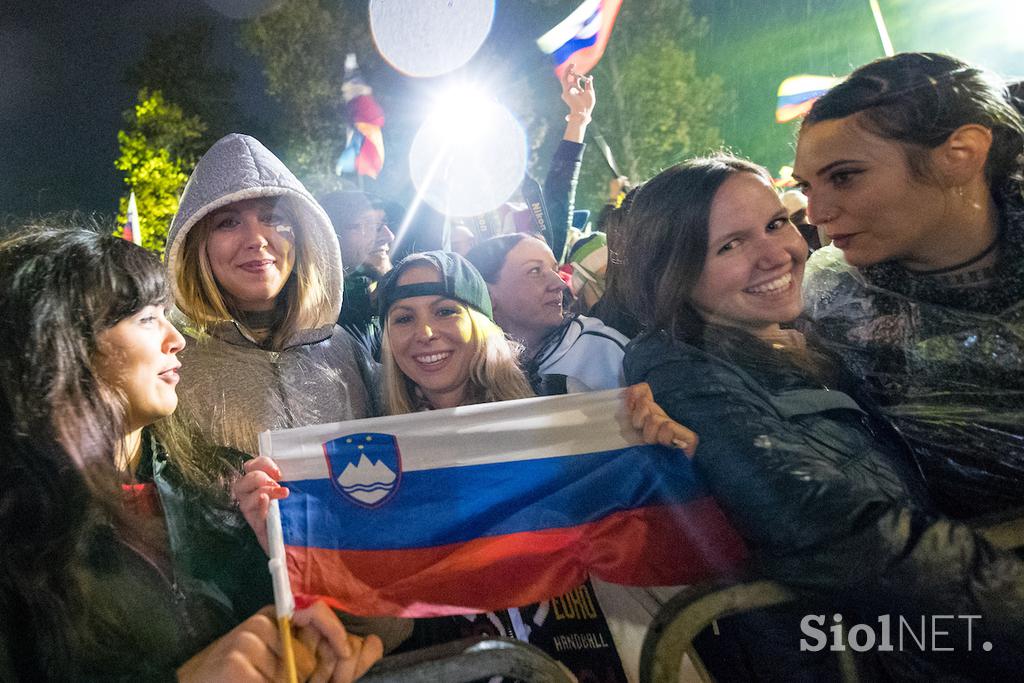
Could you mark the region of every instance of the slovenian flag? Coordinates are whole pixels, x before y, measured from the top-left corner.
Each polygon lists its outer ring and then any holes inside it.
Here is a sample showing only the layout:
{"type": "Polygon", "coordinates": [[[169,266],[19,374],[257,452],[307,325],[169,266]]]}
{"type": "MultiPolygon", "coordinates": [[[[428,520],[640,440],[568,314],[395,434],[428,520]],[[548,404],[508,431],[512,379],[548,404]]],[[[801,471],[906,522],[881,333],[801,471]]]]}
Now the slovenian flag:
{"type": "Polygon", "coordinates": [[[277,461],[291,495],[280,501],[283,535],[292,587],[295,594],[325,597],[331,605],[353,614],[419,617],[489,611],[538,602],[570,591],[590,576],[618,584],[654,586],[689,584],[711,576],[733,574],[745,558],[745,548],[680,450],[643,445],[626,417],[620,390],[521,400],[261,433],[259,451],[277,461]]]}
{"type": "Polygon", "coordinates": [[[808,75],[799,75],[785,79],[778,88],[777,97],[776,122],[781,123],[786,123],[807,114],[817,99],[843,79],[832,77],[808,75]]]}
{"type": "Polygon", "coordinates": [[[384,113],[372,95],[372,90],[362,77],[355,54],[350,53],[346,56],[342,93],[345,104],[348,123],[346,145],[336,163],[335,170],[337,176],[346,173],[362,175],[376,178],[382,168],[384,157],[384,147],[382,133],[384,122],[384,113]]]}
{"type": "Polygon", "coordinates": [[[557,75],[561,79],[568,67],[569,63],[575,63],[575,71],[582,75],[586,74],[597,64],[604,52],[612,31],[622,0],[586,0],[564,20],[537,40],[538,47],[545,53],[551,55],[554,62],[557,75]]]}

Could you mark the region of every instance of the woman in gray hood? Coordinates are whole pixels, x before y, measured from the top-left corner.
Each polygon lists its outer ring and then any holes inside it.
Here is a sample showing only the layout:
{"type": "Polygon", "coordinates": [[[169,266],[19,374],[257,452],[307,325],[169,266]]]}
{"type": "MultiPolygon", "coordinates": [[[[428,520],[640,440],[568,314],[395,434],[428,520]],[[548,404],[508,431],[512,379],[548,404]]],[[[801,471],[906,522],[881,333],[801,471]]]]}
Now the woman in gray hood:
{"type": "Polygon", "coordinates": [[[282,162],[253,137],[233,133],[219,140],[200,160],[186,186],[168,236],[166,258],[175,299],[189,343],[182,359],[179,411],[209,442],[255,455],[259,431],[368,417],[373,411],[366,385],[367,367],[349,335],[336,326],[342,295],[342,264],[336,237],[326,213],[282,162]]]}
{"type": "MultiPolygon", "coordinates": [[[[367,384],[374,376],[369,362],[349,334],[336,325],[342,299],[342,263],[337,239],[327,214],[285,165],[255,138],[232,133],[215,143],[198,163],[185,188],[167,238],[166,260],[178,316],[175,322],[189,341],[181,359],[178,412],[161,431],[161,438],[176,454],[176,463],[185,479],[195,487],[224,492],[238,474],[243,454],[257,455],[260,431],[364,418],[376,412],[367,384]]],[[[403,639],[408,625],[376,621],[367,629],[380,634],[387,648],[403,639]]],[[[364,631],[346,618],[346,626],[358,633],[364,631]]]]}

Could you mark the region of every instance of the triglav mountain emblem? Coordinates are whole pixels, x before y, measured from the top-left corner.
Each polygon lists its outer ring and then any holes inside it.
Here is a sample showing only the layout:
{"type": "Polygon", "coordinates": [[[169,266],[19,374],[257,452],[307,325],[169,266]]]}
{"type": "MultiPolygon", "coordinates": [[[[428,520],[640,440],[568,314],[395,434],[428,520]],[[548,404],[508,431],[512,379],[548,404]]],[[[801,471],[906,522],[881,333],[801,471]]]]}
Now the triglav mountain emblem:
{"type": "Polygon", "coordinates": [[[397,490],[401,477],[401,458],[394,436],[383,434],[359,433],[340,437],[323,444],[333,486],[349,501],[364,507],[376,507],[388,501],[397,490]]]}

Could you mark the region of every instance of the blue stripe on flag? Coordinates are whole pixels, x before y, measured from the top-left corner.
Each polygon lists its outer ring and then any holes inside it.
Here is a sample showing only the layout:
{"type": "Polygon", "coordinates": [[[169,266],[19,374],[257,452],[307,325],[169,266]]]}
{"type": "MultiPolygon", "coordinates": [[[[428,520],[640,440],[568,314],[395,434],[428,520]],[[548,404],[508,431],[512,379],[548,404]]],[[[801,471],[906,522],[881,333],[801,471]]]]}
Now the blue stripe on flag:
{"type": "Polygon", "coordinates": [[[353,128],[351,128],[351,136],[348,143],[336,162],[335,169],[335,175],[341,175],[344,173],[355,173],[356,169],[356,159],[364,143],[365,137],[353,128]]]}
{"type": "Polygon", "coordinates": [[[555,65],[560,65],[565,62],[575,53],[596,43],[597,39],[597,33],[587,38],[574,38],[566,43],[552,54],[555,65]]]}
{"type": "Polygon", "coordinates": [[[828,91],[828,89],[822,89],[820,90],[808,91],[791,95],[778,97],[777,107],[780,108],[787,105],[793,105],[802,103],[814,98],[820,97],[828,91]]]}
{"type": "Polygon", "coordinates": [[[345,500],[328,479],[284,482],[292,494],[280,502],[285,544],[328,549],[373,550],[417,548],[463,542],[482,537],[557,528],[567,528],[599,520],[615,512],[653,505],[686,503],[709,495],[687,458],[678,450],[652,446],[640,446],[584,455],[404,472],[399,489],[389,503],[369,510],[345,500]]]}

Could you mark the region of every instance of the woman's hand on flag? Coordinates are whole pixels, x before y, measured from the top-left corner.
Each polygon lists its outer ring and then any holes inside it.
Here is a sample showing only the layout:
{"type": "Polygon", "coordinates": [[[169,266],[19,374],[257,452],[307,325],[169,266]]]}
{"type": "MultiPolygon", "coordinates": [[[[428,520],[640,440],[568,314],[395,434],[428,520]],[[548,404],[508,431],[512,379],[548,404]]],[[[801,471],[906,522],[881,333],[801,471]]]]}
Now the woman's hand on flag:
{"type": "Polygon", "coordinates": [[[268,553],[268,545],[266,523],[271,499],[284,499],[289,495],[288,489],[277,483],[283,475],[272,459],[266,456],[259,456],[244,463],[245,474],[232,484],[232,496],[237,502],[244,517],[254,532],[262,548],[268,553]]]}
{"type": "Polygon", "coordinates": [[[626,405],[633,427],[641,431],[643,440],[648,443],[680,448],[690,457],[694,456],[699,440],[698,435],[670,418],[655,401],[649,384],[645,382],[627,387],[625,397],[626,405]]]}

